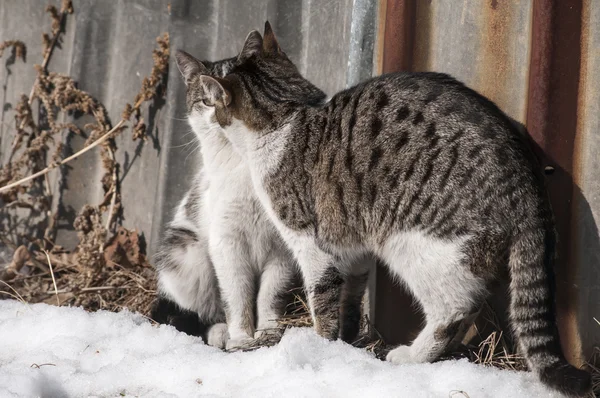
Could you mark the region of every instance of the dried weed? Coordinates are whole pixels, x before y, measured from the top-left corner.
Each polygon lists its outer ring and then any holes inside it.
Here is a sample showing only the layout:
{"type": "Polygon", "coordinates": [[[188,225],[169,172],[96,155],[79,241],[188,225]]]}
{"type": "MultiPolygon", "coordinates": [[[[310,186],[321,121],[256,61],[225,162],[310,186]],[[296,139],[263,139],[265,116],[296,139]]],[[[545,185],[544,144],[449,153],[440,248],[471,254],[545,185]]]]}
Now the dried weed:
{"type": "MultiPolygon", "coordinates": [[[[48,63],[64,32],[68,15],[74,12],[71,0],[63,0],[58,8],[52,4],[46,7],[52,21],[50,32],[42,34],[42,63],[34,66],[37,75],[29,96],[23,94],[15,106],[15,137],[11,145],[7,163],[0,168],[0,195],[2,227],[8,232],[0,237],[3,244],[14,250],[13,260],[0,271],[0,281],[11,287],[12,291],[4,293],[28,302],[41,302],[80,305],[89,310],[102,309],[117,310],[125,307],[145,313],[149,312],[156,285],[155,276],[145,257],[143,237],[136,232],[119,228],[122,209],[118,178],[119,165],[115,159],[116,145],[113,137],[122,132],[129,119],[134,116],[132,138],[145,138],[146,127],[141,116],[141,107],[145,102],[154,100],[165,92],[169,55],[169,34],[157,38],[158,47],[153,53],[154,64],[150,75],[144,78],[140,92],[135,96],[134,105],[128,104],[119,122],[112,126],[105,107],[88,93],[80,89],[71,77],[47,70],[48,63]],[[98,204],[85,205],[75,219],[74,226],[80,242],[73,249],[67,250],[53,243],[59,215],[52,213],[53,195],[46,174],[96,147],[100,146],[100,154],[105,173],[100,182],[105,193],[104,199],[98,204]],[[88,137],[83,149],[65,158],[62,137],[65,132],[88,137]],[[59,123],[60,114],[76,118],[89,114],[95,120],[82,128],[73,123],[59,123]],[[29,226],[27,235],[18,229],[17,221],[25,210],[36,216],[36,223],[29,226]]],[[[26,46],[16,39],[0,43],[0,57],[6,49],[11,48],[15,57],[25,59],[26,46]]]]}

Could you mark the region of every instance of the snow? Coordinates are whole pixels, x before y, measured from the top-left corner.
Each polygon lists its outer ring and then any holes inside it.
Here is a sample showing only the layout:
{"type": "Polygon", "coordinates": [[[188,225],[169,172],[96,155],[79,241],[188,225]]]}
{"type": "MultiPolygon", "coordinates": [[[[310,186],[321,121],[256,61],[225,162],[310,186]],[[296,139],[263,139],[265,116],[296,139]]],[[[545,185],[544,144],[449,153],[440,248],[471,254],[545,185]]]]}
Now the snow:
{"type": "Polygon", "coordinates": [[[170,326],[154,326],[141,315],[125,311],[120,313],[101,312],[89,313],[79,308],[58,307],[42,304],[29,305],[10,300],[0,301],[0,397],[109,397],[132,396],[155,397],[324,397],[472,397],[559,397],[540,384],[531,373],[502,371],[472,364],[464,360],[426,364],[397,366],[377,359],[365,351],[340,342],[326,341],[307,328],[289,330],[277,346],[249,352],[226,353],[203,344],[201,340],[178,332],[170,326]]]}

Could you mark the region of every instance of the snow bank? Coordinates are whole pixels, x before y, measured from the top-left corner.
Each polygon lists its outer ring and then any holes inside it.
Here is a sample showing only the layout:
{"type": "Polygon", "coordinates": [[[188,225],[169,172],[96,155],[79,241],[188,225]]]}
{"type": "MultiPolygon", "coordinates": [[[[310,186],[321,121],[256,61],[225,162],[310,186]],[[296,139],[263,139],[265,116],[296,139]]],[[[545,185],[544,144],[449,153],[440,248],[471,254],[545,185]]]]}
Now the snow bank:
{"type": "Polygon", "coordinates": [[[223,396],[232,397],[451,397],[466,397],[453,391],[462,390],[472,398],[495,397],[555,397],[559,396],[542,387],[531,374],[495,370],[471,364],[464,360],[429,364],[396,366],[376,359],[366,352],[340,342],[329,342],[317,336],[309,329],[295,329],[288,331],[279,345],[250,352],[228,354],[203,344],[201,340],[178,332],[172,327],[152,325],[140,315],[127,312],[117,313],[104,312],[88,313],[79,308],[56,307],[42,304],[27,305],[14,301],[0,301],[0,397],[86,397],[90,396],[117,397],[123,396],[170,397],[223,396]]]}

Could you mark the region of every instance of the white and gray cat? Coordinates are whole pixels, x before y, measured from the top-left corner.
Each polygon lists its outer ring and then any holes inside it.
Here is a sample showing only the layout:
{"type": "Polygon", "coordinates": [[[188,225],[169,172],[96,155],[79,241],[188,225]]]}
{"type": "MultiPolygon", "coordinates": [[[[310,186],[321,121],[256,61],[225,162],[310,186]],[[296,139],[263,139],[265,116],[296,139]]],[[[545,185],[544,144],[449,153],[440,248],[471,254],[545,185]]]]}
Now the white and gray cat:
{"type": "MultiPolygon", "coordinates": [[[[201,144],[203,168],[197,175],[190,190],[179,205],[174,218],[169,224],[156,257],[159,289],[159,298],[153,310],[152,317],[159,322],[172,324],[180,330],[203,337],[208,344],[219,347],[235,348],[243,345],[276,326],[275,320],[283,314],[286,294],[294,285],[297,270],[292,257],[264,212],[254,193],[249,173],[240,156],[235,152],[218,127],[209,121],[213,116],[188,101],[189,123],[201,144]]],[[[213,63],[206,62],[207,74],[225,76],[236,59],[228,59],[213,63]]]]}

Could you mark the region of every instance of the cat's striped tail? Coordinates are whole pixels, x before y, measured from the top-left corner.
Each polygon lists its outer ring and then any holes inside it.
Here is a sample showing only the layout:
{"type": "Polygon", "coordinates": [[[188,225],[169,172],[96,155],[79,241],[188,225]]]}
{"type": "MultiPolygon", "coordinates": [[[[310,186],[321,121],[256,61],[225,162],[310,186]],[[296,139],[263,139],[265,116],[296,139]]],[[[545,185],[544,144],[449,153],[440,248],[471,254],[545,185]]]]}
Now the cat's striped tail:
{"type": "Polygon", "coordinates": [[[591,390],[591,374],[568,364],[562,352],[556,324],[554,297],[555,286],[553,266],[556,249],[556,234],[553,228],[537,228],[531,227],[522,230],[513,242],[510,249],[509,260],[511,298],[510,313],[512,324],[517,342],[531,370],[538,374],[542,382],[552,388],[572,396],[583,396],[591,390]]]}

